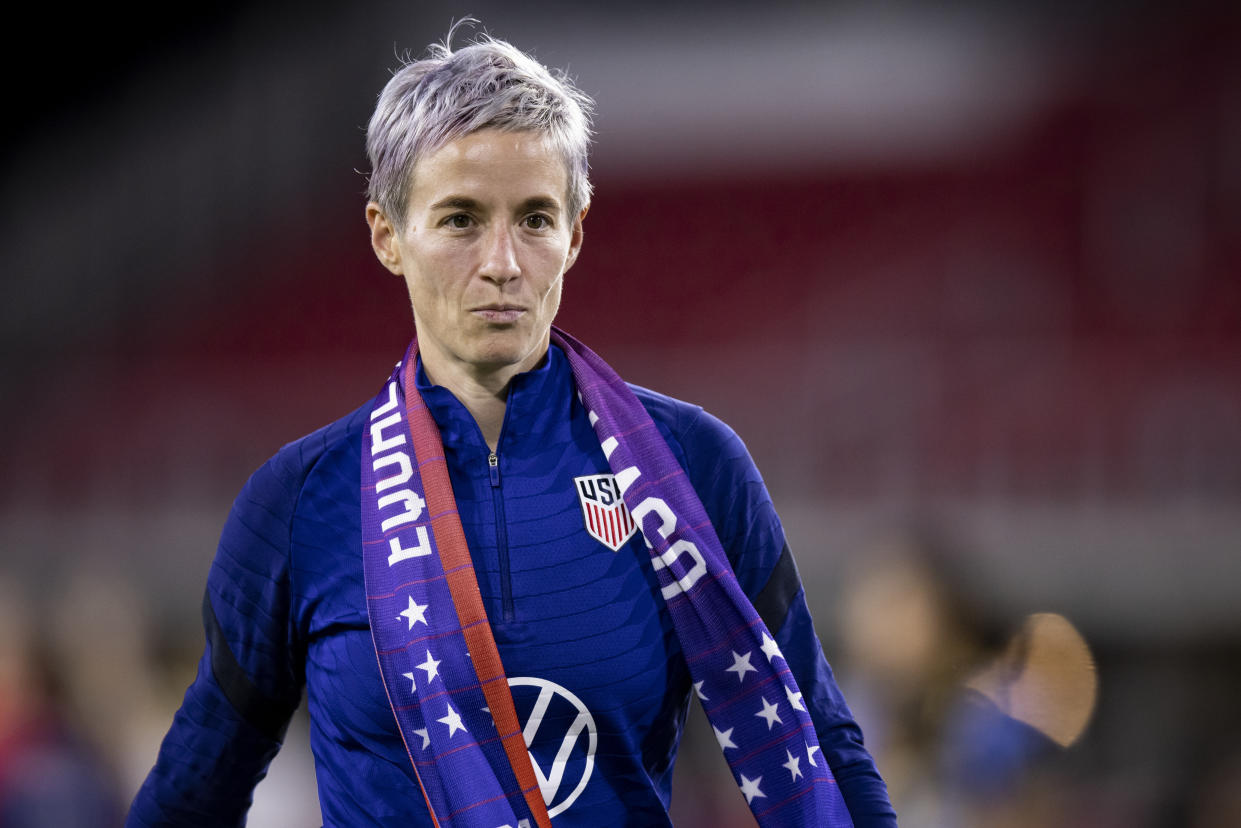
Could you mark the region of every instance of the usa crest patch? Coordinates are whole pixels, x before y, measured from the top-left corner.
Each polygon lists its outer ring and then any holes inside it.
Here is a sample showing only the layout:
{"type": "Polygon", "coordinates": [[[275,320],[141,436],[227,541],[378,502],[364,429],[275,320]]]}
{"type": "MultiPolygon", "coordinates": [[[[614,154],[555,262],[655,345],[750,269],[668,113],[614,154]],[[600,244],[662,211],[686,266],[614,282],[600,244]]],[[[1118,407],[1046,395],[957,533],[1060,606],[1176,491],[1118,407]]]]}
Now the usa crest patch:
{"type": "Polygon", "coordinates": [[[619,487],[613,474],[598,474],[573,478],[583,511],[586,529],[591,535],[613,551],[618,551],[638,530],[622,499],[619,487]]]}

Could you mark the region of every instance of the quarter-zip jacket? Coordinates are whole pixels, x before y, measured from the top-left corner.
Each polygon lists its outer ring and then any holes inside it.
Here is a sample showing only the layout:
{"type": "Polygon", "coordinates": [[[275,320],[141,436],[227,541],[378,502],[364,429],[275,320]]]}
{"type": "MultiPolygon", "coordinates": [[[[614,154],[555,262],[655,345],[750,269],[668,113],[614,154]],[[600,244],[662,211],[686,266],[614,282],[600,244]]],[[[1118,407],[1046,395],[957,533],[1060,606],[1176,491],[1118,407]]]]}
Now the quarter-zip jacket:
{"type": "MultiPolygon", "coordinates": [[[[672,768],[692,689],[688,671],[639,533],[614,551],[591,534],[576,478],[611,474],[598,440],[575,393],[566,357],[554,345],[542,366],[513,378],[498,447],[492,453],[471,415],[446,388],[431,385],[420,368],[416,384],[441,432],[453,488],[484,604],[555,828],[668,825],[672,768]]],[[[326,826],[431,826],[377,669],[363,594],[359,493],[361,437],[370,403],[335,423],[285,447],[252,477],[233,506],[211,569],[203,608],[207,642],[200,667],[131,812],[128,825],[238,825],[305,689],[322,814],[326,826]]],[[[858,827],[896,825],[885,789],[823,656],[791,555],[762,479],[737,435],[703,409],[633,386],[701,498],[739,580],[773,633],[804,695],[827,759],[858,827]]]]}

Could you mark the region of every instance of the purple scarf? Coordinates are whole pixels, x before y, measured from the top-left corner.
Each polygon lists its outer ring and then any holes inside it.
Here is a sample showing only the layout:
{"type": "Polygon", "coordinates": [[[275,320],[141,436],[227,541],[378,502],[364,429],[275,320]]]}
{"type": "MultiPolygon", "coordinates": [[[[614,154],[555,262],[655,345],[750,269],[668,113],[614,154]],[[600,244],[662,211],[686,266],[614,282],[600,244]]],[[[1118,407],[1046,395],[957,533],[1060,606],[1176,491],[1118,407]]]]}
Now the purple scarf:
{"type": "MultiPolygon", "coordinates": [[[[495,647],[485,620],[461,610],[460,582],[476,584],[468,556],[451,558],[449,547],[464,546],[454,505],[436,508],[447,480],[439,435],[412,383],[416,341],[374,404],[362,462],[362,517],[366,590],[375,649],[393,710],[435,824],[442,826],[547,826],[524,749],[506,683],[495,678],[481,634],[495,647]]],[[[698,695],[735,778],[761,828],[853,825],[820,747],[797,685],[772,636],[739,586],[699,498],[641,403],[605,362],[578,341],[553,328],[552,339],[567,354],[578,391],[631,514],[642,531],[698,695]]]]}

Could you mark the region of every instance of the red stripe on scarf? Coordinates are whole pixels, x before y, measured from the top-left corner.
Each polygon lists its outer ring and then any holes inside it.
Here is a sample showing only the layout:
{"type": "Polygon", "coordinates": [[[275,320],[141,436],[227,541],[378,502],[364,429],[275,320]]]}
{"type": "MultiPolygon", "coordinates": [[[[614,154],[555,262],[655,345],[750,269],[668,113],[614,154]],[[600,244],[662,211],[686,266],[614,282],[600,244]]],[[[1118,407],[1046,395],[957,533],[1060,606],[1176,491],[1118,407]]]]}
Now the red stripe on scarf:
{"type": "Polygon", "coordinates": [[[539,828],[551,828],[550,819],[537,782],[498,651],[486,616],[465,537],[460,523],[438,429],[415,386],[415,361],[413,350],[407,359],[403,378],[409,427],[423,482],[428,511],[433,516],[432,527],[454,604],[477,676],[506,753],[527,804],[539,828]]]}

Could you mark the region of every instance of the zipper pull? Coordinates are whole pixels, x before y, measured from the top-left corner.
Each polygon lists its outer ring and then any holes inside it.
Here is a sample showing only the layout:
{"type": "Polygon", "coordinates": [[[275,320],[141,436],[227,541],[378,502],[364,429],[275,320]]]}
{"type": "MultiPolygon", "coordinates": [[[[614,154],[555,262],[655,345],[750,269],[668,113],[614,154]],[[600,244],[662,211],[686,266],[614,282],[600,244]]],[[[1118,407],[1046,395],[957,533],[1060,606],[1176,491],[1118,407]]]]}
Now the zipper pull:
{"type": "Polygon", "coordinates": [[[493,450],[488,457],[488,461],[491,483],[493,487],[499,487],[500,483],[500,476],[498,464],[498,456],[493,450]]]}

